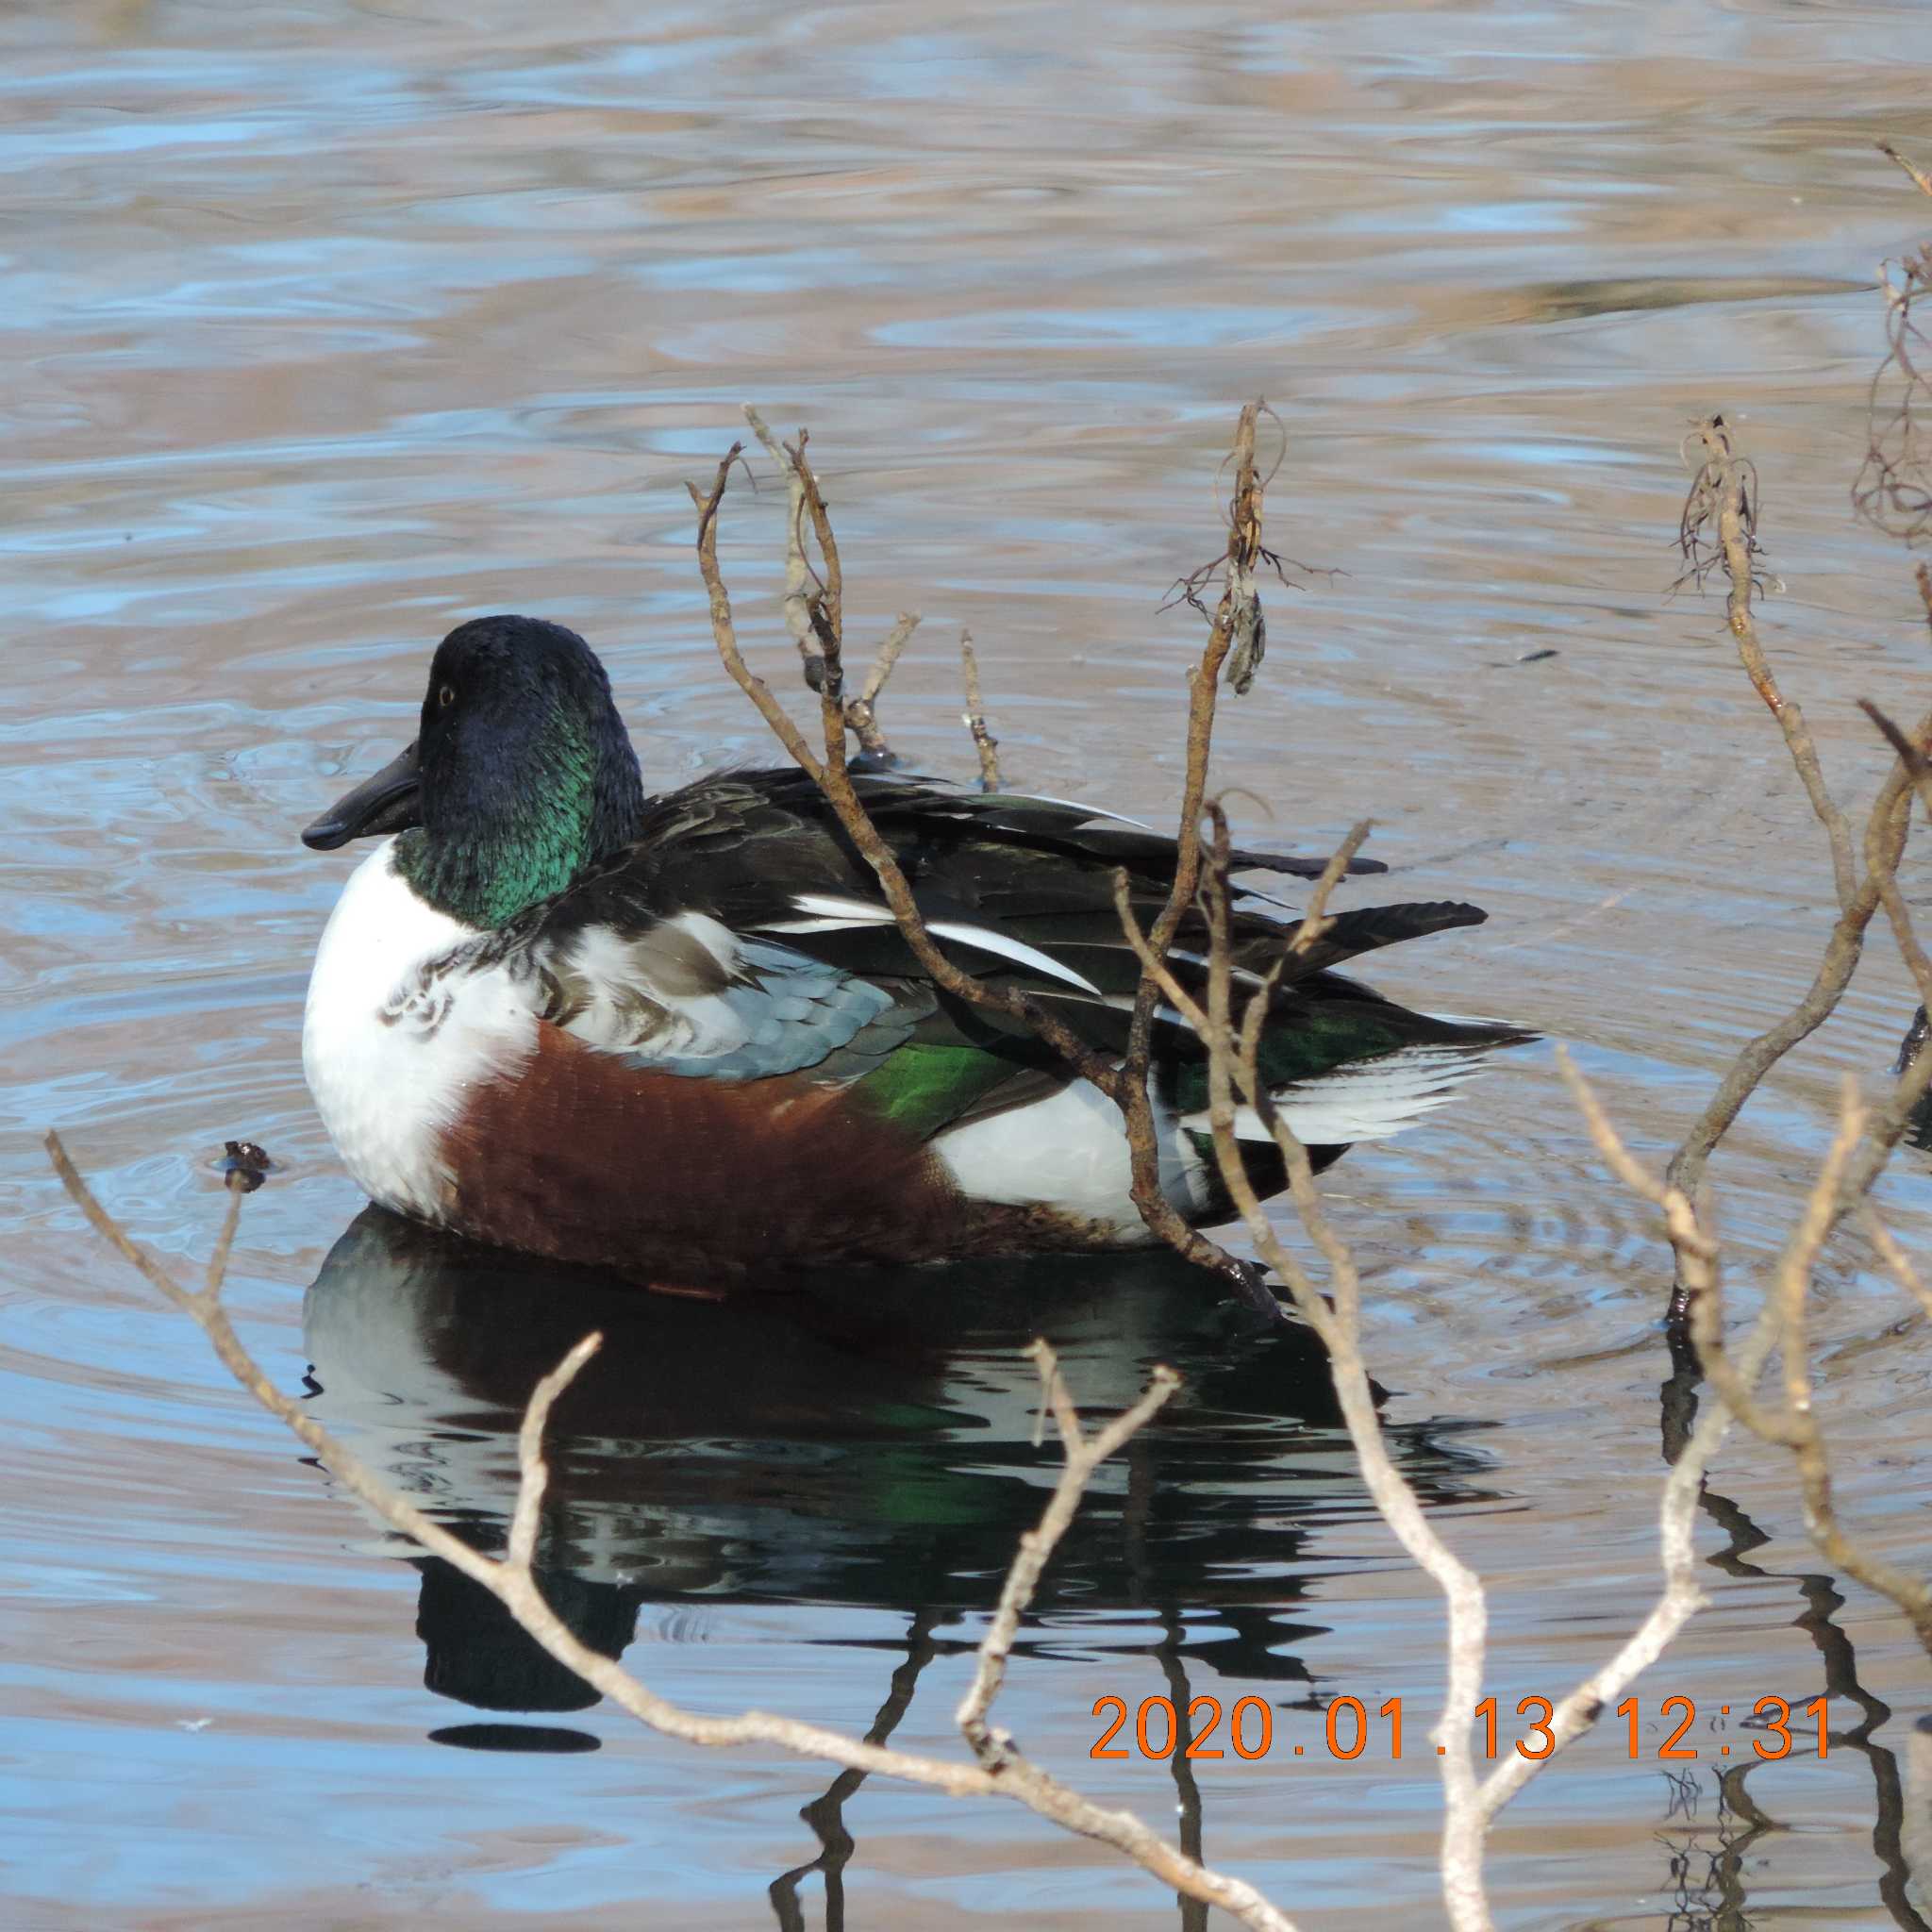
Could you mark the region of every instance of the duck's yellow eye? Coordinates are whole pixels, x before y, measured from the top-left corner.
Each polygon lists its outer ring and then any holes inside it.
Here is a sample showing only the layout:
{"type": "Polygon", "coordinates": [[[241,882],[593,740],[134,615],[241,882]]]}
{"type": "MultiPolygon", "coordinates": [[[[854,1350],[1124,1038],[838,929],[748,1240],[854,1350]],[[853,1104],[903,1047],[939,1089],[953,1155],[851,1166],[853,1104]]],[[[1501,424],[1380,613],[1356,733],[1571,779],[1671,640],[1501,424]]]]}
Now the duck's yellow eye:
{"type": "Polygon", "coordinates": [[[440,708],[447,708],[455,703],[457,694],[453,687],[445,682],[439,690],[438,700],[440,708]]]}

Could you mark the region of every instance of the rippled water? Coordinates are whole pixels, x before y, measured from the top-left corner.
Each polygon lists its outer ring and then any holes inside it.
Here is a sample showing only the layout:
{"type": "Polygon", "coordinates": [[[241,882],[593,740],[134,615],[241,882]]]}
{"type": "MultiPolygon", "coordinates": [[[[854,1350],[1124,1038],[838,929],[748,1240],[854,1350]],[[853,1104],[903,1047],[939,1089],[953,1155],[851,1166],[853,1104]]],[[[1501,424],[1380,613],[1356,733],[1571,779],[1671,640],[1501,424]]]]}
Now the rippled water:
{"type": "MultiPolygon", "coordinates": [[[[1791,997],[1819,951],[1831,891],[1820,841],[1709,600],[1664,597],[1690,422],[1723,407],[1757,457],[1769,565],[1768,641],[1856,796],[1884,763],[1853,699],[1923,708],[1924,636],[1905,558],[1850,522],[1877,263],[1925,225],[1905,181],[1871,151],[1886,135],[1928,151],[1917,2],[1119,8],[80,1],[0,14],[8,637],[1,709],[5,1254],[0,1256],[7,1596],[0,1896],[31,1927],[1172,1924],[1176,1909],[1108,1855],[1016,1815],[875,1785],[827,1796],[830,1773],[755,1751],[705,1758],[639,1732],[523,1648],[446,1573],[401,1558],[87,1235],[47,1174],[38,1134],[58,1124],[111,1204],[168,1257],[206,1254],[221,1141],[246,1132],[287,1164],[248,1204],[233,1298],[274,1376],[488,1547],[503,1529],[509,1417],[561,1346],[594,1323],[608,1355],[562,1415],[545,1575],[565,1613],[652,1683],[705,1710],[759,1705],[952,1750],[950,1713],[1012,1535],[1052,1479],[1017,1346],[1036,1326],[1097,1407],[1172,1357],[1191,1381],[1183,1404],[1106,1475],[1028,1626],[1006,1720],[1084,1787],[1167,1823],[1316,1927],[1434,1924],[1435,1768],[1417,1750],[1438,1695],[1441,1618],[1349,1470],[1320,1376],[1291,1341],[1250,1331],[1154,1264],[983,1271],[719,1309],[456,1257],[375,1217],[336,1165],[303,1093],[298,1010],[315,936],[345,869],[294,843],[295,828],[408,735],[427,646],[461,616],[502,607],[580,626],[598,645],[664,785],[762,747],[761,729],[714,665],[691,555],[685,479],[741,433],[738,404],[808,423],[839,518],[855,638],[916,607],[929,625],[887,701],[893,740],[924,764],[964,773],[952,651],[969,623],[1017,781],[1170,811],[1180,676],[1199,632],[1167,586],[1214,548],[1216,471],[1236,404],[1265,392],[1291,434],[1270,533],[1341,574],[1271,594],[1271,658],[1255,695],[1229,705],[1219,771],[1308,848],[1373,811],[1379,852],[1416,896],[1470,896],[1492,924],[1390,956],[1378,984],[1443,1009],[1503,1012],[1574,1042],[1641,1146],[1665,1147],[1738,1042],[1791,997]],[[1265,1760],[1089,1759],[1098,1698],[1264,1699],[1276,1742],[1265,1760]],[[1330,1759],[1321,1707],[1402,1697],[1410,1749],[1330,1759]]],[[[1517,1057],[1452,1118],[1357,1153],[1330,1180],[1370,1269],[1372,1357],[1403,1456],[1456,1544],[1494,1584],[1491,1689],[1554,1696],[1642,1614],[1666,1366],[1655,1327],[1663,1264],[1646,1219],[1601,1181],[1546,1058],[1517,1057]]],[[[1630,1759],[1615,1724],[1585,1741],[1507,1814],[1491,1869],[1509,1927],[1918,1926],[1896,1853],[1892,1750],[1928,1698],[1924,1659],[1876,1603],[1828,1577],[1779,1467],[1728,1455],[1700,1528],[1712,1605],[1640,1687],[1646,1719],[1667,1695],[1700,1705],[1691,1784],[1630,1759]],[[1829,1755],[1801,1751],[1719,1791],[1714,1724],[1766,1695],[1832,1692],[1829,1755]]],[[[1824,1269],[1823,1391],[1851,1513],[1901,1560],[1920,1563],[1931,1347],[1857,1247],[1824,1269]]],[[[1911,1003],[1875,946],[1857,992],[1754,1106],[1714,1171],[1747,1259],[1774,1247],[1839,1074],[1888,1060],[1911,1003]]],[[[738,497],[724,549],[749,641],[776,669],[778,496],[738,497]]],[[[1921,1168],[1888,1185],[1897,1225],[1931,1234],[1921,1168]]]]}

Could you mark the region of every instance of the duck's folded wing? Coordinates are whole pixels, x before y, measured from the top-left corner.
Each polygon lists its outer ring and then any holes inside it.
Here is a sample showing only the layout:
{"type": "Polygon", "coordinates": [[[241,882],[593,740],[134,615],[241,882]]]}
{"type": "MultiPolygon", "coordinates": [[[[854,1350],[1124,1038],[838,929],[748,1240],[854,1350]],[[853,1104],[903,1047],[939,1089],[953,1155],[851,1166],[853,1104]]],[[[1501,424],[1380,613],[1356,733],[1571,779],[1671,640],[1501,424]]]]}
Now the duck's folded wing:
{"type": "Polygon", "coordinates": [[[885,988],[765,936],[740,935],[703,914],[687,912],[625,926],[555,922],[532,938],[527,947],[541,1018],[590,1045],[662,1073],[728,1082],[747,1081],[837,1064],[837,1077],[855,1077],[904,1041],[933,1003],[914,988],[885,988]]]}
{"type": "MultiPolygon", "coordinates": [[[[858,1097],[925,1135],[959,1119],[1021,1104],[1066,1080],[1065,1066],[1020,1023],[941,994],[899,932],[872,871],[843,839],[811,782],[794,772],[711,776],[654,803],[637,843],[553,901],[540,946],[553,982],[546,1015],[589,1043],[666,1071],[733,1081],[805,1072],[814,1083],[863,1087],[858,1097]]],[[[1173,841],[1074,806],[948,792],[892,777],[866,777],[859,787],[876,825],[893,848],[931,935],[962,971],[1043,997],[1100,1053],[1121,1052],[1141,968],[1115,909],[1116,874],[1124,870],[1132,910],[1148,926],[1165,902],[1176,862],[1173,841]]],[[[1437,1028],[1325,970],[1363,952],[1483,918],[1474,906],[1439,903],[1346,910],[1304,955],[1288,954],[1294,921],[1244,905],[1234,911],[1234,963],[1246,989],[1274,974],[1274,1001],[1310,1062],[1335,1065],[1407,1043],[1408,1032],[1437,1028]]],[[[1207,929],[1191,911],[1170,955],[1176,973],[1196,992],[1205,989],[1207,929]]],[[[1194,1059],[1200,1044],[1165,1010],[1158,1054],[1194,1059]]],[[[1280,869],[1319,870],[1321,861],[1294,859],[1280,869]]]]}
{"type": "MultiPolygon", "coordinates": [[[[932,933],[965,970],[1098,999],[1133,988],[1140,969],[1115,914],[1115,875],[1126,873],[1131,905],[1150,924],[1171,890],[1179,858],[1174,840],[1107,813],[1049,799],[960,792],[896,775],[856,772],[855,784],[879,835],[891,846],[932,933]]],[[[814,784],[798,772],[715,774],[656,802],[632,850],[617,864],[572,890],[573,900],[605,905],[605,918],[622,922],[641,908],[702,910],[741,934],[765,934],[862,977],[924,976],[896,928],[872,871],[846,841],[814,784]]],[[[1366,924],[1332,937],[1320,963],[1406,935],[1392,911],[1373,939],[1366,924]]],[[[1237,943],[1278,954],[1285,931],[1279,921],[1246,909],[1237,916],[1237,943]]],[[[1310,875],[1321,873],[1325,858],[1241,852],[1237,865],[1310,875]]],[[[1472,908],[1432,908],[1438,924],[1480,918],[1472,908]]],[[[1192,918],[1177,942],[1185,950],[1201,951],[1206,932],[1192,918]]],[[[1351,871],[1379,872],[1371,861],[1357,861],[1351,871]]]]}

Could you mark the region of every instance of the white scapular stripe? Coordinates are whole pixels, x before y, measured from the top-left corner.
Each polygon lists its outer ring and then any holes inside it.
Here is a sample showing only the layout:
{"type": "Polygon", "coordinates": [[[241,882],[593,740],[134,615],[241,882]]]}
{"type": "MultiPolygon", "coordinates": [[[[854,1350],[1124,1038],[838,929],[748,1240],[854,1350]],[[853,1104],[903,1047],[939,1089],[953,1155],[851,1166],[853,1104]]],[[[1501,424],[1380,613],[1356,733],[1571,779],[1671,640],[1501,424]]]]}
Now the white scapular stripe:
{"type": "Polygon", "coordinates": [[[1148,832],[1154,831],[1154,827],[1146,822],[1081,801],[1069,800],[1040,793],[1027,793],[1025,798],[1086,813],[1088,817],[1071,829],[1077,831],[1102,828],[1108,824],[1119,824],[1148,832]]]}
{"type": "MultiPolygon", "coordinates": [[[[962,922],[927,920],[929,933],[1007,958],[1098,997],[1101,991],[1090,980],[1045,953],[1006,934],[962,922]]],[[[872,924],[893,924],[896,919],[889,907],[829,894],[807,892],[795,895],[792,903],[799,911],[812,916],[798,921],[764,923],[758,929],[775,933],[801,933],[844,929],[872,924]]]]}
{"type": "Polygon", "coordinates": [[[883,905],[831,894],[809,892],[793,895],[792,905],[799,911],[818,916],[801,920],[763,922],[758,929],[775,932],[797,932],[837,930],[893,922],[892,912],[883,905]]]}
{"type": "MultiPolygon", "coordinates": [[[[1208,970],[1212,965],[1209,956],[1170,945],[1167,957],[1208,970]]],[[[1230,962],[1230,975],[1235,982],[1257,989],[1264,984],[1264,975],[1248,969],[1242,968],[1230,962]]]]}
{"type": "MultiPolygon", "coordinates": [[[[1449,1100],[1461,1083],[1482,1069],[1485,1050],[1457,1045],[1418,1045],[1279,1089],[1272,1097],[1294,1136],[1307,1145],[1335,1145],[1389,1137],[1449,1100]]],[[[1265,1141],[1271,1137],[1255,1109],[1243,1107],[1236,1114],[1235,1132],[1240,1140],[1265,1141]]],[[[1204,1132],[1210,1123],[1204,1110],[1182,1117],[1180,1125],[1204,1132]]]]}

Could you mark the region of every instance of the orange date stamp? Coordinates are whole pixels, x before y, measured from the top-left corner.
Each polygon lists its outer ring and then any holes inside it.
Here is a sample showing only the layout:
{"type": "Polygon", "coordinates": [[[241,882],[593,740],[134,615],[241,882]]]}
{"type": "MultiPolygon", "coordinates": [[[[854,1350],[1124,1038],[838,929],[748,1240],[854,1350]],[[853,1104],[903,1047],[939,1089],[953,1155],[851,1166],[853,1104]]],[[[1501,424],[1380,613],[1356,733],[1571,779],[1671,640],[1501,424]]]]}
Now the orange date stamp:
{"type": "MultiPolygon", "coordinates": [[[[1089,1751],[1092,1759],[1169,1758],[1178,1751],[1187,1759],[1327,1757],[1349,1761],[1366,1755],[1398,1760],[1405,1755],[1402,1698],[1391,1697],[1371,1712],[1360,1698],[1338,1696],[1324,1707],[1322,1736],[1316,1742],[1276,1740],[1274,1707],[1259,1696],[1244,1696],[1224,1710],[1220,1699],[1205,1694],[1189,1700],[1184,1720],[1172,1698],[1151,1695],[1131,1710],[1126,1699],[1109,1694],[1095,1700],[1092,1716],[1112,1719],[1089,1751]]],[[[1779,1695],[1759,1696],[1747,1711],[1727,1702],[1707,1709],[1705,1745],[1688,1741],[1698,1722],[1698,1705],[1688,1696],[1667,1696],[1649,1712],[1636,1696],[1617,1705],[1631,1760],[1682,1762],[1746,1757],[1776,1761],[1807,1745],[1815,1724],[1816,1757],[1825,1757],[1828,1745],[1827,1696],[1818,1695],[1796,1709],[1779,1695]],[[1732,1723],[1749,1738],[1724,1738],[1732,1723]]],[[[1493,1695],[1479,1702],[1474,1712],[1478,1755],[1491,1760],[1509,1750],[1531,1761],[1549,1757],[1556,1749],[1553,1703],[1541,1695],[1523,1698],[1515,1707],[1513,1723],[1493,1695]]]]}

